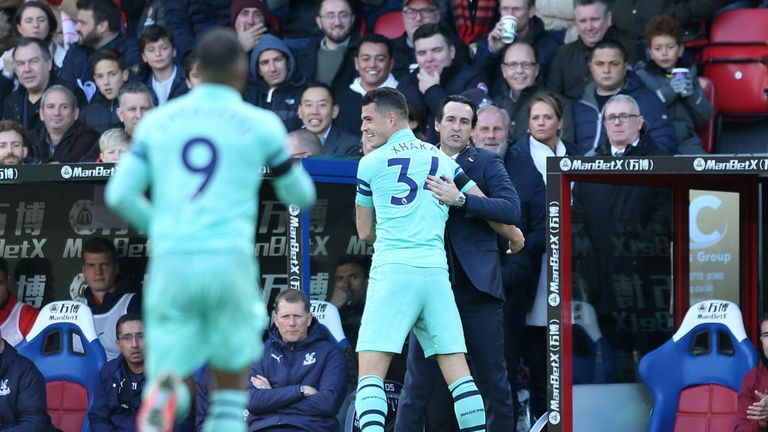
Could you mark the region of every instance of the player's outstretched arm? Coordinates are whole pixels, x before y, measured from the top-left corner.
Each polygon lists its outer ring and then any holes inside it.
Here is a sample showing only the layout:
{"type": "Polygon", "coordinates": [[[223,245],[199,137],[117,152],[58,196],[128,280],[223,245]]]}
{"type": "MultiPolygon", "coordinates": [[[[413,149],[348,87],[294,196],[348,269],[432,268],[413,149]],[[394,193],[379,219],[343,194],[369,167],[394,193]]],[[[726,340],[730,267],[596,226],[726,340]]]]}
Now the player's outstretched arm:
{"type": "Polygon", "coordinates": [[[286,154],[287,158],[280,163],[271,167],[272,171],[275,176],[273,184],[276,194],[281,201],[287,204],[294,204],[303,209],[307,209],[315,203],[316,197],[316,191],[315,186],[310,176],[304,169],[299,162],[292,159],[286,154]]]}
{"type": "Polygon", "coordinates": [[[359,238],[369,244],[373,244],[376,238],[375,227],[375,212],[373,207],[367,207],[356,204],[356,226],[359,238]]]}
{"type": "Polygon", "coordinates": [[[105,191],[105,201],[108,206],[130,224],[140,231],[147,232],[152,211],[151,203],[145,194],[150,182],[149,166],[145,157],[137,151],[127,153],[123,156],[113,175],[108,182],[105,191]]]}

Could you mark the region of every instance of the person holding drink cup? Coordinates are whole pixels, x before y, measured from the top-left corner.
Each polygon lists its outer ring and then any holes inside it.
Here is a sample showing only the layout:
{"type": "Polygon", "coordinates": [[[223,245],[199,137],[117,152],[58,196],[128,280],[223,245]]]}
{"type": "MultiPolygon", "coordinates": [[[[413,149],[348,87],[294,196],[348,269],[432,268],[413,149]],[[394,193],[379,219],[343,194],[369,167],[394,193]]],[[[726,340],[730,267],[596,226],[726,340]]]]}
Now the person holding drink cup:
{"type": "Polygon", "coordinates": [[[525,42],[534,47],[539,63],[541,76],[547,76],[549,65],[554,57],[562,41],[546,30],[543,22],[536,14],[535,0],[499,0],[498,14],[500,18],[487,37],[478,42],[477,52],[473,61],[479,68],[494,68],[502,59],[504,48],[515,42],[525,42]]]}
{"type": "Polygon", "coordinates": [[[659,16],[650,20],[646,26],[645,35],[651,58],[650,63],[639,62],[636,67],[637,74],[648,88],[654,91],[657,96],[665,105],[673,123],[681,154],[705,154],[701,140],[695,131],[696,126],[707,123],[711,119],[712,109],[697,78],[696,67],[685,60],[682,56],[684,48],[680,23],[674,18],[667,16],[659,16]]]}

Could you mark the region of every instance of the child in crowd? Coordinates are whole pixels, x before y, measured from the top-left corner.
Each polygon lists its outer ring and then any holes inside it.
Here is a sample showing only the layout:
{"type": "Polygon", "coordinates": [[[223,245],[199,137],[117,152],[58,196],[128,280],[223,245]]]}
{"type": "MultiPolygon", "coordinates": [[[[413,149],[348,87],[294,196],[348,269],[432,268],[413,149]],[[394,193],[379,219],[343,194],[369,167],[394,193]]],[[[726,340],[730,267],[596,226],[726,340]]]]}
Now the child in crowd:
{"type": "Polygon", "coordinates": [[[130,138],[124,128],[112,128],[105,131],[100,137],[98,143],[101,151],[99,161],[105,163],[117,163],[122,154],[128,150],[129,142],[130,138]]]}
{"type": "Polygon", "coordinates": [[[674,125],[680,154],[704,154],[702,142],[694,128],[711,120],[712,106],[706,97],[697,77],[696,67],[683,57],[684,46],[682,42],[683,31],[678,21],[668,16],[658,16],[649,20],[645,30],[645,38],[650,52],[651,62],[638,64],[635,69],[645,86],[654,91],[659,98],[665,105],[674,125]]]}
{"type": "Polygon", "coordinates": [[[90,61],[90,65],[98,91],[89,104],[81,110],[79,119],[100,133],[121,123],[116,113],[118,102],[117,98],[120,89],[128,79],[129,73],[120,56],[112,51],[104,50],[93,54],[90,61]]]}
{"type": "Polygon", "coordinates": [[[187,86],[190,90],[192,89],[201,83],[201,80],[198,69],[198,59],[196,53],[193,51],[186,56],[184,63],[184,68],[186,72],[186,82],[187,86]]]}
{"type": "Polygon", "coordinates": [[[150,70],[145,82],[155,93],[156,106],[160,106],[169,100],[184,94],[189,90],[185,81],[186,74],[175,63],[176,50],[172,33],[164,27],[156,25],[152,25],[145,28],[139,39],[143,60],[148,66],[150,70]]]}

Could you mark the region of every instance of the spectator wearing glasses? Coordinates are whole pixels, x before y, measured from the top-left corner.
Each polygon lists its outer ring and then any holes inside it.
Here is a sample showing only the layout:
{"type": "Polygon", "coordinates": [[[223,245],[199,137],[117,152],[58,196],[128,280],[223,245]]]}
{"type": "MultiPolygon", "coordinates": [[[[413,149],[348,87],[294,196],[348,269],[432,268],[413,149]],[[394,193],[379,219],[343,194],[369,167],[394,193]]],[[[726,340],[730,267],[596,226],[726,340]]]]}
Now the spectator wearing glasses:
{"type": "Polygon", "coordinates": [[[323,31],[323,36],[310,39],[305,48],[297,57],[297,64],[301,74],[310,81],[318,81],[329,85],[334,93],[338,93],[348,86],[355,76],[354,60],[355,48],[360,37],[352,32],[356,17],[348,0],[322,0],[315,24],[323,31]]]}
{"type": "Polygon", "coordinates": [[[675,154],[679,150],[674,128],[664,105],[653,91],[646,88],[636,74],[628,68],[626,51],[620,43],[610,40],[603,40],[595,45],[589,59],[589,67],[593,81],[585,87],[582,97],[574,106],[573,111],[575,135],[575,145],[566,144],[570,155],[582,155],[599,147],[607,141],[605,129],[602,124],[604,104],[613,96],[617,94],[630,95],[636,102],[647,126],[647,131],[661,150],[667,154],[675,154]]]}
{"type": "Polygon", "coordinates": [[[667,154],[655,144],[650,134],[643,132],[644,117],[640,113],[640,107],[635,99],[627,95],[619,94],[609,99],[604,108],[603,120],[607,133],[607,140],[594,150],[593,155],[621,157],[630,156],[640,156],[660,155],[667,154]]]}
{"type": "MultiPolygon", "coordinates": [[[[503,80],[495,87],[494,96],[494,104],[505,110],[510,118],[510,138],[513,143],[527,134],[529,121],[528,112],[529,103],[535,94],[544,88],[543,83],[538,79],[540,75],[540,67],[534,46],[522,41],[508,45],[503,53],[500,69],[503,80]]],[[[564,122],[562,138],[565,142],[573,143],[573,119],[570,104],[567,104],[564,114],[564,122]]]]}
{"type": "MultiPolygon", "coordinates": [[[[513,16],[517,24],[514,42],[525,42],[534,47],[540,66],[541,76],[547,77],[549,66],[563,40],[562,35],[556,36],[545,30],[544,23],[536,14],[537,10],[535,0],[500,0],[498,7],[498,17],[513,16]]],[[[500,19],[491,30],[487,37],[480,40],[474,61],[477,63],[486,58],[492,62],[498,62],[500,56],[509,42],[505,44],[502,40],[504,22],[500,19]]]]}
{"type": "Polygon", "coordinates": [[[107,362],[101,369],[94,399],[94,404],[89,413],[89,420],[93,431],[133,430],[136,423],[136,413],[141,403],[141,394],[145,383],[144,370],[144,326],[141,316],[135,313],[127,313],[120,317],[116,324],[116,343],[120,353],[117,357],[107,362]]]}
{"type": "MultiPolygon", "coordinates": [[[[405,31],[403,35],[396,39],[392,40],[393,49],[394,67],[392,71],[393,75],[399,80],[418,67],[415,54],[415,46],[413,40],[413,36],[416,30],[423,25],[433,23],[440,23],[441,15],[436,3],[432,0],[405,0],[403,7],[403,19],[405,31]]],[[[451,34],[451,41],[456,50],[456,61],[465,64],[470,64],[471,59],[468,46],[455,35],[451,34]]]]}

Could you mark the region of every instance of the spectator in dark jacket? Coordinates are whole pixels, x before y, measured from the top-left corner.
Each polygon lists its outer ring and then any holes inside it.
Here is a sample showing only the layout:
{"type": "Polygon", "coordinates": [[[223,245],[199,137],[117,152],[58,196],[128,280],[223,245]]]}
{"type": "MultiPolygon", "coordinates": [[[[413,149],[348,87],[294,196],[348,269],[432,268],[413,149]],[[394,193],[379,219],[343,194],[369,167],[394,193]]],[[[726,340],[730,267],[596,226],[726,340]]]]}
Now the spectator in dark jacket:
{"type": "Polygon", "coordinates": [[[419,67],[399,81],[398,88],[405,96],[410,103],[427,112],[426,129],[426,136],[429,141],[436,142],[434,113],[440,106],[445,97],[452,94],[460,94],[466,90],[474,88],[480,88],[487,91],[484,73],[467,64],[462,64],[455,60],[455,50],[450,36],[446,29],[439,24],[423,24],[414,34],[414,43],[416,47],[416,54],[419,67]]]}
{"type": "Polygon", "coordinates": [[[302,120],[304,128],[315,134],[323,148],[322,154],[346,157],[359,157],[361,153],[360,135],[353,135],[342,130],[335,122],[339,112],[339,107],[335,102],[330,88],[322,83],[310,83],[301,96],[301,100],[298,110],[298,116],[302,120]]]}
{"type": "Polygon", "coordinates": [[[259,107],[273,111],[280,117],[289,131],[298,129],[301,125],[297,112],[302,93],[307,86],[303,76],[297,71],[295,60],[289,48],[278,38],[272,35],[264,35],[260,41],[253,49],[250,59],[250,75],[244,95],[245,100],[259,107]]]}
{"type": "Polygon", "coordinates": [[[89,61],[94,52],[102,50],[111,50],[121,55],[124,63],[128,68],[131,79],[140,80],[142,76],[142,64],[139,46],[137,40],[122,33],[119,9],[112,0],[79,0],[77,4],[78,11],[76,29],[79,36],[79,41],[70,47],[63,62],[60,79],[78,84],[85,92],[89,101],[96,92],[89,61]]]}
{"type": "Polygon", "coordinates": [[[322,37],[311,38],[302,52],[297,55],[297,64],[301,73],[307,80],[322,82],[330,86],[335,93],[347,87],[354,78],[355,73],[354,64],[355,51],[359,38],[357,34],[352,33],[355,17],[348,0],[322,0],[316,21],[317,25],[324,32],[322,37]]]}
{"type": "MultiPolygon", "coordinates": [[[[559,47],[562,43],[562,34],[560,38],[545,30],[543,21],[535,15],[536,11],[535,0],[499,0],[499,17],[513,16],[517,22],[515,42],[526,42],[535,49],[538,60],[540,73],[542,77],[548,76],[549,67],[559,47]]],[[[477,52],[473,60],[477,64],[487,59],[495,67],[500,61],[505,45],[501,38],[504,26],[500,19],[486,38],[481,39],[478,43],[477,52]]],[[[495,82],[499,77],[497,73],[489,78],[495,82]]]]}
{"type": "Polygon", "coordinates": [[[15,348],[0,338],[0,380],[0,425],[3,429],[16,431],[41,432],[56,431],[50,421],[47,411],[46,384],[43,376],[32,361],[18,354],[15,348]]]}
{"type": "MultiPolygon", "coordinates": [[[[546,260],[545,248],[546,240],[545,226],[546,210],[546,158],[566,155],[565,146],[559,136],[564,124],[565,106],[557,95],[549,92],[539,92],[531,97],[527,107],[529,133],[522,136],[511,146],[505,158],[505,167],[520,196],[522,214],[520,228],[525,233],[525,248],[517,254],[502,256],[502,277],[507,294],[505,305],[505,350],[508,370],[513,374],[517,371],[521,356],[529,367],[530,403],[534,417],[540,417],[546,410],[547,377],[544,365],[547,361],[546,338],[546,309],[547,305],[546,260]]],[[[513,379],[513,389],[517,388],[517,382],[513,379]]]]}
{"type": "Polygon", "coordinates": [[[118,96],[118,107],[116,112],[126,131],[129,135],[133,135],[140,121],[147,112],[154,108],[154,93],[145,84],[138,82],[128,82],[119,89],[118,96]]]}
{"type": "Polygon", "coordinates": [[[611,0],[611,10],[613,17],[613,21],[617,28],[631,37],[638,43],[642,43],[645,28],[650,19],[657,16],[669,16],[677,20],[685,27],[698,31],[702,21],[707,21],[711,19],[717,10],[725,4],[733,1],[722,0],[611,0]]]}
{"type": "Polygon", "coordinates": [[[144,326],[141,318],[138,314],[130,313],[120,317],[116,324],[117,345],[120,351],[120,355],[106,363],[101,369],[94,399],[94,403],[89,412],[89,418],[91,426],[93,432],[133,431],[135,427],[136,421],[136,414],[141,404],[141,395],[145,383],[144,366],[144,326]]]}
{"type": "MultiPolygon", "coordinates": [[[[511,141],[514,142],[527,135],[529,119],[528,106],[534,95],[544,87],[540,80],[540,67],[536,53],[532,46],[525,42],[515,42],[504,49],[503,60],[499,68],[503,79],[494,92],[494,104],[504,109],[510,117],[510,126],[511,141]]],[[[570,104],[566,104],[563,115],[564,125],[562,129],[561,139],[569,143],[573,143],[573,117],[570,104]]]]}
{"type": "Polygon", "coordinates": [[[180,58],[184,58],[193,49],[195,40],[208,30],[217,27],[226,27],[230,21],[230,12],[231,0],[165,0],[164,11],[165,26],[173,33],[180,58]]]}
{"type": "Polygon", "coordinates": [[[681,154],[704,154],[702,142],[695,130],[696,126],[705,124],[711,120],[712,108],[697,78],[696,66],[682,59],[684,48],[682,40],[682,30],[676,19],[666,16],[660,16],[650,20],[646,29],[646,37],[652,61],[638,64],[635,69],[645,86],[654,91],[667,108],[674,126],[681,154]],[[687,77],[672,76],[673,68],[688,68],[687,77]]]}
{"type": "Polygon", "coordinates": [[[248,428],[250,432],[268,430],[275,426],[288,427],[304,430],[331,432],[340,430],[336,415],[345,397],[347,382],[346,358],[343,349],[331,339],[327,330],[313,318],[309,310],[309,302],[301,290],[285,290],[275,298],[274,321],[269,330],[269,339],[265,344],[263,357],[252,366],[250,374],[248,412],[248,428]]]}
{"type": "MultiPolygon", "coordinates": [[[[405,31],[401,37],[392,40],[394,64],[393,75],[399,80],[414,70],[417,66],[413,38],[415,31],[423,25],[431,23],[439,23],[441,19],[441,13],[434,0],[405,0],[403,6],[403,18],[405,31]]],[[[468,46],[455,34],[450,34],[451,42],[455,49],[455,62],[462,64],[470,64],[471,58],[468,46]]]]}
{"type": "Polygon", "coordinates": [[[98,91],[92,99],[90,103],[81,110],[79,119],[100,133],[102,133],[108,129],[121,125],[121,121],[117,114],[119,92],[123,85],[127,82],[129,74],[120,57],[112,51],[103,50],[95,53],[91,58],[91,68],[98,91]]]}
{"type": "Polygon", "coordinates": [[[357,135],[360,133],[361,119],[361,101],[366,92],[381,87],[389,87],[396,88],[398,84],[392,73],[394,62],[392,56],[392,46],[391,41],[382,35],[370,34],[362,38],[356,51],[354,62],[358,76],[343,90],[334,92],[334,98],[339,106],[339,115],[336,120],[340,127],[349,133],[357,135]]]}
{"type": "MultiPolygon", "coordinates": [[[[92,432],[133,432],[136,428],[136,416],[142,401],[142,392],[145,382],[144,328],[143,321],[140,315],[136,313],[127,313],[119,318],[116,324],[117,345],[120,351],[120,355],[106,363],[101,369],[94,399],[94,403],[88,414],[92,432]]],[[[190,415],[185,421],[176,425],[174,432],[191,431],[194,417],[190,415]]]]}
{"type": "Polygon", "coordinates": [[[617,94],[631,95],[637,103],[648,127],[648,133],[661,150],[668,154],[677,154],[678,144],[673,125],[663,104],[654,93],[646,88],[636,74],[628,69],[625,52],[619,43],[609,40],[603,40],[596,45],[589,60],[590,70],[594,81],[587,85],[581,98],[573,107],[575,138],[575,143],[569,147],[569,154],[582,155],[598,147],[607,140],[604,126],[602,110],[608,99],[617,94]]]}
{"type": "Polygon", "coordinates": [[[322,37],[322,30],[316,26],[316,21],[321,0],[268,0],[268,4],[271,10],[276,11],[280,10],[282,19],[282,31],[286,45],[289,46],[293,53],[299,53],[304,50],[309,39],[318,36],[322,37]]]}
{"type": "Polygon", "coordinates": [[[20,38],[14,51],[14,58],[19,85],[17,89],[5,99],[3,106],[3,119],[15,121],[20,124],[28,131],[35,130],[41,126],[39,113],[42,94],[49,88],[55,85],[62,85],[74,92],[77,98],[77,104],[80,108],[85,105],[86,101],[83,91],[72,83],[66,82],[55,77],[51,74],[52,61],[50,53],[45,43],[39,39],[29,38],[20,38]]]}
{"type": "Polygon", "coordinates": [[[40,116],[43,122],[43,127],[38,130],[34,136],[35,146],[34,154],[42,163],[55,162],[64,163],[93,162],[97,159],[99,152],[97,144],[99,133],[78,120],[79,112],[76,99],[73,92],[65,87],[57,85],[50,88],[42,95],[41,102],[40,116]]]}
{"type": "Polygon", "coordinates": [[[182,95],[189,91],[185,80],[186,74],[182,67],[175,62],[176,52],[173,35],[164,27],[154,25],[146,27],[139,40],[142,53],[142,60],[146,63],[148,72],[144,82],[153,90],[155,106],[161,106],[169,100],[182,95]]]}
{"type": "Polygon", "coordinates": [[[572,101],[578,100],[589,80],[588,58],[594,46],[602,40],[607,39],[615,40],[621,43],[628,54],[630,65],[644,58],[643,47],[619,32],[612,24],[612,15],[605,0],[576,0],[576,5],[574,11],[579,36],[577,40],[560,47],[552,62],[547,80],[547,88],[563,96],[572,101]]]}

